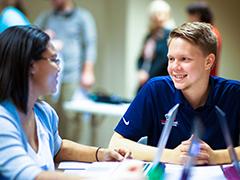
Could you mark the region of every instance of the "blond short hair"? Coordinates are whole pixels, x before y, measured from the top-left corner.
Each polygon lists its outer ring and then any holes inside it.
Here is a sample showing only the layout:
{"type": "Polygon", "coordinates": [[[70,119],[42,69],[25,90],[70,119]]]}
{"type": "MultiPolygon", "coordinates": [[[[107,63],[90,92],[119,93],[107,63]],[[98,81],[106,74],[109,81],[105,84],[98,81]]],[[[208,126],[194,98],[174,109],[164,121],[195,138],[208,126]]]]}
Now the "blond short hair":
{"type": "Polygon", "coordinates": [[[181,38],[186,40],[191,43],[196,45],[201,48],[202,52],[206,55],[213,53],[216,57],[217,47],[217,42],[216,37],[213,31],[212,30],[212,25],[202,22],[187,22],[189,23],[185,23],[178,27],[172,30],[169,36],[168,45],[170,44],[172,39],[177,38],[181,38]]]}

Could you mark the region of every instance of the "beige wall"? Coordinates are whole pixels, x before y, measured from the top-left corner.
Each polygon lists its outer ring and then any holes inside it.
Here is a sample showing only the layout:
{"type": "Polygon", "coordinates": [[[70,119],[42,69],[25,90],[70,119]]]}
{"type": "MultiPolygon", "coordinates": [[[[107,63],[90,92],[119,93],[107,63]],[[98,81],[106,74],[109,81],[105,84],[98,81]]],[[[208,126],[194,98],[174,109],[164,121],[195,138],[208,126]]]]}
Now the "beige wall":
{"type": "MultiPolygon", "coordinates": [[[[90,10],[96,20],[98,32],[98,60],[96,66],[96,77],[97,81],[95,89],[100,89],[108,92],[127,97],[133,97],[135,92],[136,82],[136,60],[140,50],[147,27],[146,7],[150,0],[76,0],[77,4],[90,10]]],[[[222,34],[223,42],[222,56],[220,66],[220,75],[226,77],[240,80],[239,65],[240,67],[240,53],[239,46],[240,38],[239,34],[240,20],[239,22],[240,14],[238,9],[240,2],[237,0],[222,1],[216,0],[210,0],[208,1],[214,12],[217,26],[222,34]]],[[[188,3],[193,1],[187,0],[167,0],[172,7],[173,13],[177,25],[182,24],[186,19],[185,8],[188,3]]],[[[30,18],[33,21],[40,12],[47,9],[49,4],[46,0],[30,0],[32,1],[27,1],[30,18]]],[[[113,128],[117,121],[110,121],[108,120],[103,122],[100,128],[98,144],[107,145],[109,139],[113,128]],[[108,130],[110,131],[101,131],[101,129],[108,130]]]]}
{"type": "MultiPolygon", "coordinates": [[[[146,10],[147,5],[150,0],[76,0],[77,4],[83,6],[91,11],[96,21],[98,30],[98,60],[96,66],[96,73],[97,81],[95,89],[100,90],[104,90],[110,93],[113,93],[127,97],[133,97],[136,85],[136,59],[139,53],[146,30],[147,23],[146,10]]],[[[240,27],[240,15],[237,8],[239,7],[240,2],[236,0],[227,1],[209,0],[209,4],[212,8],[214,12],[217,26],[222,34],[223,40],[223,45],[221,62],[220,67],[220,75],[227,78],[240,79],[240,73],[238,73],[238,68],[240,64],[239,56],[238,45],[240,39],[238,27],[240,27]]],[[[187,0],[183,0],[179,1],[173,0],[168,1],[172,7],[173,15],[178,26],[186,20],[185,8],[188,3],[193,1],[187,0]]],[[[39,12],[47,9],[49,4],[47,1],[37,0],[26,1],[29,8],[30,19],[33,21],[39,12]]]]}

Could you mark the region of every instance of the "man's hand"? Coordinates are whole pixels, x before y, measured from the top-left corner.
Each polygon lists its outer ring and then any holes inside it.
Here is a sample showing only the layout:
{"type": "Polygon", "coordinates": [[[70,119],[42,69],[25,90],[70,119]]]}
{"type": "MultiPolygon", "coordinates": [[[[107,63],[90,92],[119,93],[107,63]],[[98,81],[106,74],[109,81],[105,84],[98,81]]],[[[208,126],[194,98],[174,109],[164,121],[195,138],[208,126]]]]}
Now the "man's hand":
{"type": "Polygon", "coordinates": [[[219,159],[220,161],[217,151],[214,151],[208,144],[201,140],[200,142],[201,144],[201,152],[204,152],[206,154],[206,158],[205,158],[207,162],[207,164],[209,164],[213,165],[218,164],[219,159]]]}
{"type": "Polygon", "coordinates": [[[172,161],[169,163],[180,164],[184,164],[186,161],[188,157],[188,153],[190,146],[193,136],[191,136],[188,140],[182,141],[180,145],[179,145],[174,149],[173,150],[171,154],[172,154],[172,157],[170,161],[172,161]]]}
{"type": "Polygon", "coordinates": [[[95,82],[94,69],[94,64],[89,62],[84,64],[81,76],[81,81],[80,83],[81,87],[82,87],[87,90],[88,90],[92,87],[95,82]]]}
{"type": "MultiPolygon", "coordinates": [[[[173,158],[171,158],[170,163],[178,164],[182,164],[186,163],[186,162],[189,157],[189,150],[191,143],[191,142],[193,138],[193,134],[188,140],[184,141],[182,141],[180,145],[175,148],[171,153],[173,158]]],[[[195,159],[194,164],[197,165],[210,164],[214,164],[215,155],[213,150],[210,147],[210,146],[203,141],[200,141],[200,151],[196,158],[195,159]]]]}

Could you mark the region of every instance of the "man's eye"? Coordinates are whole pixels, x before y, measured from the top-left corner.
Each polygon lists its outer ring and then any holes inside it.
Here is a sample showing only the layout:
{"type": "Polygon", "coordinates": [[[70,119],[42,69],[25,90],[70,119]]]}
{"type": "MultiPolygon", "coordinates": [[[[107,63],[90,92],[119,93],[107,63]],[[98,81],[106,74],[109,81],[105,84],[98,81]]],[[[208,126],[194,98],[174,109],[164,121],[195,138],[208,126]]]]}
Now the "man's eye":
{"type": "Polygon", "coordinates": [[[188,61],[192,59],[185,57],[184,57],[183,56],[182,61],[188,61]]]}

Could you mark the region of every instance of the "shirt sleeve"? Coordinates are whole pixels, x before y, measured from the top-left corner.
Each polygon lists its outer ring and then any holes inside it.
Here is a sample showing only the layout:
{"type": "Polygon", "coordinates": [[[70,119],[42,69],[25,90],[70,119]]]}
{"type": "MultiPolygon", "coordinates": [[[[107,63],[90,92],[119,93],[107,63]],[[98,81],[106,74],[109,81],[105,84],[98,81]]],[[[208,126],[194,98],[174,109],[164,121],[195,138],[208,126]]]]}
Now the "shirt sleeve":
{"type": "Polygon", "coordinates": [[[95,62],[96,60],[97,53],[96,52],[96,46],[97,40],[96,25],[93,16],[87,11],[86,10],[82,10],[81,15],[82,15],[82,19],[83,41],[84,50],[83,53],[83,59],[89,61],[95,62]]]}
{"type": "Polygon", "coordinates": [[[18,126],[11,117],[5,115],[1,108],[0,109],[0,130],[1,128],[0,135],[0,179],[23,179],[30,180],[35,178],[42,170],[29,156],[26,151],[24,147],[24,142],[22,138],[24,135],[21,129],[22,127],[18,126]]]}
{"type": "Polygon", "coordinates": [[[115,129],[116,132],[129,139],[134,141],[138,141],[141,137],[146,136],[150,133],[153,119],[153,115],[152,110],[153,112],[152,103],[151,93],[149,87],[149,83],[147,83],[141,90],[133,101],[124,115],[119,122],[115,129]]]}

